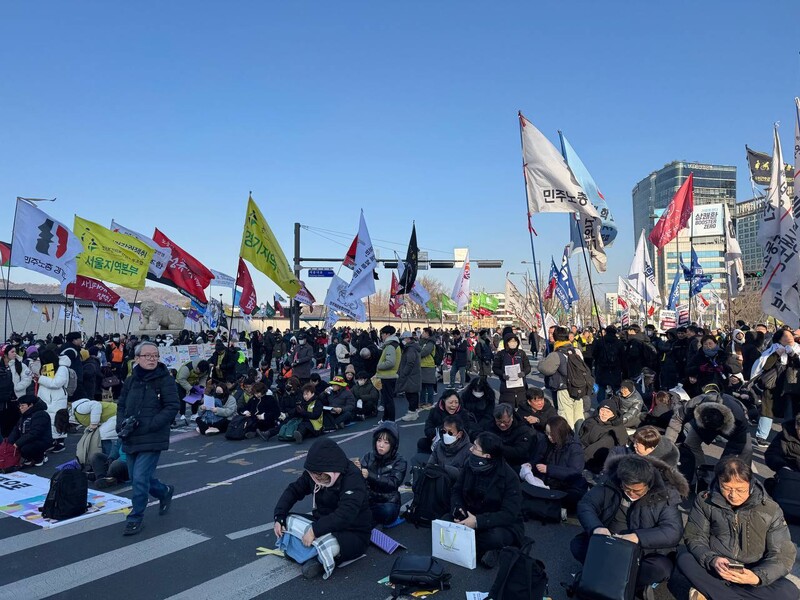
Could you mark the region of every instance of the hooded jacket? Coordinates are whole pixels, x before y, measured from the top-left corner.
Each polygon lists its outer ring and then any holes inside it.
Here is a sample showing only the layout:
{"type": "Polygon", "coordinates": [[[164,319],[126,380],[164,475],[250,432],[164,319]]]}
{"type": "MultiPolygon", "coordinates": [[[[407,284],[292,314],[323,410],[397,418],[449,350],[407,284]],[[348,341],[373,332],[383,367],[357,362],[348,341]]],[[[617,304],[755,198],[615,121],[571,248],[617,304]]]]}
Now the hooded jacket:
{"type": "Polygon", "coordinates": [[[496,393],[485,379],[481,378],[473,378],[464,390],[460,393],[461,404],[465,410],[469,413],[476,424],[475,431],[486,431],[490,428],[493,421],[493,413],[496,403],[496,393]],[[475,392],[483,392],[483,395],[479,397],[475,395],[475,392]]]}
{"type": "Polygon", "coordinates": [[[626,399],[620,394],[618,395],[618,399],[620,406],[622,421],[625,425],[631,422],[639,423],[638,421],[644,408],[644,403],[640,393],[635,389],[626,399]]]}
{"type": "Polygon", "coordinates": [[[692,423],[704,443],[711,443],[719,434],[727,439],[745,445],[749,423],[746,412],[742,404],[730,395],[713,392],[696,396],[687,402],[677,406],[671,419],[665,435],[671,441],[676,441],[685,423],[692,423]],[[703,419],[704,413],[711,407],[715,407],[722,413],[724,421],[721,431],[712,431],[705,428],[703,419]]]}
{"type": "Polygon", "coordinates": [[[381,379],[397,379],[402,352],[398,338],[394,335],[389,335],[384,342],[376,368],[376,374],[381,379]]]}
{"type": "Polygon", "coordinates": [[[606,333],[603,337],[597,338],[593,343],[593,356],[595,367],[595,374],[597,386],[604,386],[611,385],[614,389],[618,388],[622,380],[622,363],[624,351],[624,343],[617,337],[616,333],[612,334],[606,333]]]}
{"type": "MultiPolygon", "coordinates": [[[[441,398],[438,403],[430,410],[424,426],[424,432],[427,439],[432,440],[436,437],[437,432],[442,428],[445,417],[451,414],[445,409],[444,402],[441,398]]],[[[463,408],[459,397],[459,405],[455,413],[461,417],[464,427],[469,431],[472,426],[468,414],[463,408]]]]}
{"type": "MultiPolygon", "coordinates": [[[[655,480],[646,495],[632,503],[627,514],[628,531],[636,534],[645,553],[654,552],[667,554],[675,550],[680,541],[684,529],[679,507],[682,498],[689,494],[689,486],[685,479],[677,470],[656,459],[647,458],[655,468],[655,480]]],[[[585,532],[590,535],[598,527],[608,528],[614,520],[617,511],[624,496],[617,473],[619,463],[624,457],[617,456],[609,458],[606,464],[607,477],[601,484],[594,487],[582,498],[577,507],[577,516],[585,532]]]]}
{"type": "Polygon", "coordinates": [[[710,490],[700,495],[696,498],[685,529],[685,541],[688,549],[701,566],[710,571],[712,560],[720,555],[741,562],[760,578],[759,587],[771,584],[788,574],[793,567],[796,555],[796,547],[793,542],[781,508],[768,496],[760,482],[752,479],[750,497],[735,511],[720,493],[718,482],[714,481],[710,490]]]}
{"type": "Polygon", "coordinates": [[[436,344],[433,338],[423,339],[420,348],[420,356],[421,378],[423,384],[436,384],[437,382],[435,355],[436,344]]]}
{"type": "Polygon", "coordinates": [[[457,478],[459,473],[465,466],[466,462],[471,454],[470,450],[471,444],[467,430],[463,431],[461,437],[449,446],[441,440],[434,446],[431,456],[427,464],[442,466],[454,482],[457,478]]]}
{"type": "Polygon", "coordinates": [[[19,447],[35,442],[41,443],[43,447],[49,446],[53,441],[51,431],[51,420],[47,410],[47,406],[45,402],[39,399],[22,415],[8,437],[9,444],[15,444],[19,447]]]}
{"type": "Polygon", "coordinates": [[[41,374],[38,383],[38,396],[49,405],[61,402],[66,402],[68,398],[66,388],[69,381],[69,374],[68,370],[71,366],[71,361],[69,357],[61,354],[58,358],[58,366],[52,378],[41,374]]]}
{"type": "Polygon", "coordinates": [[[32,382],[32,376],[30,368],[18,357],[15,359],[21,368],[20,373],[17,372],[17,366],[13,361],[8,363],[8,368],[10,371],[14,389],[14,396],[18,399],[27,394],[27,391],[32,382]]]}
{"type": "Polygon", "coordinates": [[[140,422],[128,439],[122,441],[122,447],[126,454],[148,451],[165,451],[169,449],[170,426],[179,409],[177,387],[174,380],[163,363],[158,363],[155,369],[147,370],[138,365],[134,366],[132,375],[125,380],[117,405],[117,434],[122,429],[122,425],[127,418],[134,417],[140,422]]]}
{"type": "Polygon", "coordinates": [[[372,451],[367,453],[360,461],[361,469],[367,469],[369,474],[366,480],[370,504],[378,504],[391,503],[399,505],[401,499],[398,489],[403,482],[407,471],[407,462],[403,457],[398,455],[399,439],[399,430],[395,422],[386,421],[376,428],[372,440],[372,451]],[[376,449],[376,442],[382,433],[387,433],[391,441],[391,447],[386,456],[379,455],[376,449]]]}
{"type": "Polygon", "coordinates": [[[503,444],[503,456],[506,462],[512,467],[518,467],[527,461],[530,455],[531,449],[532,430],[516,413],[512,413],[512,424],[507,430],[501,430],[493,420],[489,431],[499,436],[503,444]]]}
{"type": "Polygon", "coordinates": [[[307,454],[302,475],[287,487],[279,499],[274,511],[274,520],[283,523],[295,504],[307,496],[312,495],[312,504],[313,530],[316,538],[329,533],[334,535],[338,532],[345,531],[356,533],[368,540],[372,526],[372,515],[370,511],[367,484],[360,470],[347,457],[342,449],[332,439],[323,437],[315,441],[307,454]],[[308,472],[335,472],[341,474],[331,487],[318,487],[308,472]]]}
{"type": "Polygon", "coordinates": [[[531,367],[527,355],[522,349],[518,336],[510,333],[503,336],[503,349],[495,353],[492,365],[492,371],[500,380],[500,393],[501,395],[510,390],[506,387],[505,374],[505,367],[510,365],[519,364],[521,373],[523,377],[523,387],[519,388],[512,388],[510,392],[524,391],[527,387],[527,382],[525,378],[531,373],[531,367]],[[518,347],[513,351],[508,349],[508,341],[512,339],[517,339],[518,347]]]}
{"type": "Polygon", "coordinates": [[[397,374],[397,378],[396,393],[420,393],[422,385],[420,348],[416,342],[412,341],[404,345],[397,374]]]}
{"type": "Polygon", "coordinates": [[[371,415],[375,412],[380,398],[380,392],[375,387],[371,380],[372,379],[367,379],[363,385],[358,384],[358,382],[352,387],[351,392],[357,402],[361,400],[363,413],[371,415]]]}
{"type": "Polygon", "coordinates": [[[782,431],[773,439],[765,453],[764,457],[766,463],[769,468],[776,472],[785,467],[796,471],[800,471],[800,436],[797,431],[794,419],[784,423],[782,431]]]}

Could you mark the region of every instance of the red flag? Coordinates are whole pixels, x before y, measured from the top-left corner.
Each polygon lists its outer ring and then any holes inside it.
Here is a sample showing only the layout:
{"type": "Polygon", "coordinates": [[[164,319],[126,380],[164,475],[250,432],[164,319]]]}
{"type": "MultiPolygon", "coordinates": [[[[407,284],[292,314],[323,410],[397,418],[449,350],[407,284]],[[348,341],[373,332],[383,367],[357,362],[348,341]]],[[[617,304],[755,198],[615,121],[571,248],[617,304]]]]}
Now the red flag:
{"type": "Polygon", "coordinates": [[[156,228],[152,239],[158,246],[169,247],[172,251],[172,256],[161,278],[157,278],[148,273],[148,279],[177,288],[183,294],[202,305],[207,305],[207,300],[204,289],[208,287],[214,276],[209,270],[196,259],[168,238],[156,228]]]}
{"type": "Polygon", "coordinates": [[[66,295],[72,295],[76,298],[88,300],[113,306],[119,301],[120,297],[117,293],[110,289],[105,283],[93,278],[77,275],[76,282],[67,284],[66,291],[66,295]]]}
{"type": "Polygon", "coordinates": [[[649,240],[656,248],[660,249],[677,236],[678,232],[687,225],[693,210],[693,172],[689,176],[677,192],[649,235],[649,240]]]}
{"type": "Polygon", "coordinates": [[[243,259],[239,258],[237,277],[237,284],[243,289],[239,301],[239,305],[242,311],[246,315],[250,315],[257,306],[257,299],[255,290],[250,273],[243,259]]]}
{"type": "Polygon", "coordinates": [[[627,310],[628,309],[628,305],[625,299],[618,295],[617,297],[617,301],[618,305],[620,305],[623,310],[627,310]]]}
{"type": "Polygon", "coordinates": [[[389,309],[392,314],[397,318],[401,318],[400,312],[400,308],[402,304],[397,295],[399,288],[399,283],[394,272],[392,272],[392,276],[390,292],[389,309]]]}
{"type": "Polygon", "coordinates": [[[358,239],[358,235],[356,235],[353,240],[347,252],[342,265],[350,269],[353,269],[355,262],[356,251],[358,239]]]}
{"type": "Polygon", "coordinates": [[[276,313],[280,314],[281,317],[285,317],[284,310],[279,299],[280,298],[279,294],[275,293],[273,297],[274,303],[274,309],[276,313]]]}
{"type": "Polygon", "coordinates": [[[649,317],[653,316],[655,308],[655,306],[653,305],[649,305],[647,312],[647,314],[649,317]]]}
{"type": "Polygon", "coordinates": [[[548,283],[547,287],[544,292],[543,299],[548,300],[552,298],[557,284],[557,279],[553,276],[548,283]]]}
{"type": "Polygon", "coordinates": [[[11,244],[9,243],[0,241],[0,266],[9,266],[11,254],[11,244]]]}

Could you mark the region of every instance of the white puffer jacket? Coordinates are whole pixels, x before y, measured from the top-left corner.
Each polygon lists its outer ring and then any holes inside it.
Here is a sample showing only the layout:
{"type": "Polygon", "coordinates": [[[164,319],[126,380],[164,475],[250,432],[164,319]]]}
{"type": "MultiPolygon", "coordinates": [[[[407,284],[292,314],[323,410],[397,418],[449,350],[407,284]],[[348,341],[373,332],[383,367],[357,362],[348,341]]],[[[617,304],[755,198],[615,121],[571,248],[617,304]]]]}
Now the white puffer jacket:
{"type": "Polygon", "coordinates": [[[50,406],[55,403],[66,402],[68,398],[66,388],[69,381],[69,375],[68,368],[72,365],[68,356],[59,355],[59,365],[54,376],[50,377],[44,375],[40,375],[39,380],[38,396],[50,406]]]}
{"type": "Polygon", "coordinates": [[[15,395],[17,399],[18,399],[25,395],[29,386],[32,382],[31,370],[18,358],[16,360],[22,367],[21,373],[17,374],[17,367],[15,364],[9,363],[8,367],[11,371],[15,395]]]}

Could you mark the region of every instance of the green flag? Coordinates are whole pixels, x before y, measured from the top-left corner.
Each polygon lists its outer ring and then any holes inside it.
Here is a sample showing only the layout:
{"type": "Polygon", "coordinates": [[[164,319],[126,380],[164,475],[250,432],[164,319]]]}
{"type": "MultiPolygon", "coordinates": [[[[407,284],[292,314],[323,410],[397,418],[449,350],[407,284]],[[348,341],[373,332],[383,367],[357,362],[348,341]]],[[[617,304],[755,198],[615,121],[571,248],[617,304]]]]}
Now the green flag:
{"type": "Polygon", "coordinates": [[[488,310],[493,313],[497,311],[499,306],[499,301],[496,297],[488,295],[489,294],[484,294],[485,298],[482,306],[488,310]]]}
{"type": "Polygon", "coordinates": [[[433,298],[427,302],[425,306],[426,312],[426,316],[430,319],[441,319],[441,313],[438,304],[433,298]]]}
{"type": "Polygon", "coordinates": [[[441,309],[450,312],[458,312],[458,308],[456,304],[450,297],[443,293],[440,295],[441,309]]]}

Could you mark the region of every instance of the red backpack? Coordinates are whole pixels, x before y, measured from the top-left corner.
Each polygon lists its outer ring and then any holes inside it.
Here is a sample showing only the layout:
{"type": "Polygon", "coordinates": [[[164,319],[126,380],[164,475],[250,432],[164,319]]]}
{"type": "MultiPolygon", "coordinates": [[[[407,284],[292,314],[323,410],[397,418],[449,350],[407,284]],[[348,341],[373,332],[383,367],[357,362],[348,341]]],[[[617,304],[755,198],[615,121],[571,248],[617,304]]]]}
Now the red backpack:
{"type": "Polygon", "coordinates": [[[0,445],[0,473],[6,474],[18,470],[21,464],[21,456],[17,448],[13,445],[4,440],[0,445]]]}

